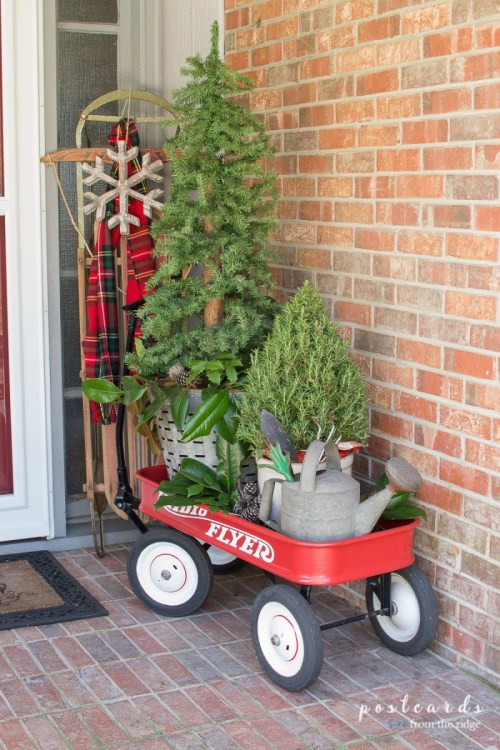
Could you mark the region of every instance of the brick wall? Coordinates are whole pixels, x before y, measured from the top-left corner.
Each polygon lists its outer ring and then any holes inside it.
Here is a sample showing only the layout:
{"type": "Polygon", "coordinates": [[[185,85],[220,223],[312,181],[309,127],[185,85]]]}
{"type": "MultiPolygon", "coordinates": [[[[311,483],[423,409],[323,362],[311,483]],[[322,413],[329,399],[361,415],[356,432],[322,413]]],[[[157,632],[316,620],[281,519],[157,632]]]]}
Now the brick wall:
{"type": "Polygon", "coordinates": [[[429,517],[416,539],[418,555],[438,594],[441,616],[437,653],[494,681],[499,652],[492,645],[499,607],[499,552],[500,435],[498,371],[499,311],[498,303],[500,216],[498,171],[500,167],[500,6],[498,0],[447,0],[438,3],[413,0],[226,0],[226,53],[228,64],[251,75],[257,84],[249,103],[263,117],[278,151],[272,166],[280,174],[280,228],[274,243],[280,255],[274,278],[284,297],[308,277],[321,293],[333,318],[341,324],[367,382],[371,405],[371,439],[357,468],[372,479],[381,473],[383,462],[394,453],[409,459],[426,477],[420,497],[429,517]]]}

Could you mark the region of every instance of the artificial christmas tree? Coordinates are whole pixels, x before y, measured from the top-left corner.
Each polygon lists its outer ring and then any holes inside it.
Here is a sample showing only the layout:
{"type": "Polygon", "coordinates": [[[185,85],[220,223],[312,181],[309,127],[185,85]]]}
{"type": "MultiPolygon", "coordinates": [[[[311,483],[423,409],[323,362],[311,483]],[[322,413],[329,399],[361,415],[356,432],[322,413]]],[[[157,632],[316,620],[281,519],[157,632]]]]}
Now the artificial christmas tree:
{"type": "Polygon", "coordinates": [[[219,25],[214,22],[211,32],[211,49],[208,58],[190,57],[182,73],[192,79],[173,95],[178,133],[164,145],[171,167],[171,194],[152,230],[156,241],[156,256],[161,258],[161,264],[149,285],[149,293],[142,311],[142,333],[147,343],[129,358],[129,365],[143,377],[150,378],[166,373],[176,362],[187,366],[192,359],[209,359],[221,352],[232,353],[245,361],[269,331],[277,304],[267,293],[272,284],[268,264],[268,234],[275,226],[275,175],[264,171],[264,161],[271,153],[262,122],[237,101],[252,87],[252,81],[227,67],[219,56],[219,25]]]}

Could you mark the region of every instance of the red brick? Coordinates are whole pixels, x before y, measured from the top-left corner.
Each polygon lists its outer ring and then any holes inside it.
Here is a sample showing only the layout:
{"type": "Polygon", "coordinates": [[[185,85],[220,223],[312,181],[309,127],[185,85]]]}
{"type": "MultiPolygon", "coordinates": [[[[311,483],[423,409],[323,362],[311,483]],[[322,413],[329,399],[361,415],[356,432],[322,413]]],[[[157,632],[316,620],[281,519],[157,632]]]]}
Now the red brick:
{"type": "Polygon", "coordinates": [[[314,178],[298,177],[284,177],[282,187],[283,195],[286,197],[294,196],[299,197],[311,197],[316,195],[316,182],[314,178]]]}
{"type": "Polygon", "coordinates": [[[424,169],[449,171],[456,170],[471,169],[473,161],[473,153],[471,148],[467,147],[444,148],[440,146],[435,148],[423,148],[423,157],[424,169]]]}
{"type": "Polygon", "coordinates": [[[284,106],[292,106],[317,101],[318,97],[317,88],[317,82],[310,82],[295,85],[284,90],[283,98],[284,106]]]}
{"type": "Polygon", "coordinates": [[[356,123],[369,120],[373,120],[375,116],[375,101],[371,99],[363,100],[358,101],[338,102],[335,105],[335,114],[336,122],[340,124],[348,122],[352,122],[356,123]]]}
{"type": "Polygon", "coordinates": [[[397,291],[397,300],[400,305],[406,308],[408,307],[429,313],[435,312],[440,314],[442,310],[443,292],[438,289],[424,287],[420,285],[412,285],[398,284],[397,291]]]}
{"type": "Polygon", "coordinates": [[[400,30],[400,19],[399,15],[392,15],[365,22],[359,24],[358,29],[358,43],[371,42],[388,38],[398,35],[400,30]]]}
{"type": "Polygon", "coordinates": [[[323,77],[330,76],[332,63],[330,56],[323,56],[325,57],[309,58],[301,62],[299,68],[300,79],[318,78],[323,77]]]}
{"type": "Polygon", "coordinates": [[[356,82],[356,96],[363,96],[397,90],[399,87],[399,77],[397,68],[374,73],[368,73],[357,77],[356,82]]]}
{"type": "Polygon", "coordinates": [[[433,29],[441,28],[448,25],[450,20],[448,3],[441,3],[443,4],[425,8],[419,8],[407,14],[403,15],[402,22],[402,32],[404,35],[408,34],[421,33],[433,29]]]}
{"type": "Polygon", "coordinates": [[[462,560],[461,571],[467,575],[477,579],[487,586],[496,587],[498,582],[498,566],[493,562],[464,550],[462,560]]]}
{"type": "Polygon", "coordinates": [[[400,231],[398,238],[398,249],[400,252],[421,255],[427,255],[438,256],[442,255],[443,241],[443,235],[421,231],[400,231]]]}
{"type": "Polygon", "coordinates": [[[446,242],[446,252],[449,256],[471,260],[480,260],[496,262],[498,258],[498,240],[496,237],[474,234],[448,234],[446,242]]]}
{"type": "Polygon", "coordinates": [[[394,177],[384,176],[374,176],[367,177],[355,177],[355,196],[358,198],[390,198],[394,197],[395,191],[395,186],[394,177]]]}
{"type": "Polygon", "coordinates": [[[493,379],[495,372],[494,365],[495,361],[493,357],[480,354],[470,351],[447,349],[445,352],[445,369],[456,373],[478,378],[489,379],[493,379]]]}
{"type": "Polygon", "coordinates": [[[466,450],[465,459],[470,462],[482,468],[493,471],[498,472],[500,465],[500,447],[482,442],[473,441],[468,439],[466,441],[466,450]]]}
{"type": "Polygon", "coordinates": [[[427,284],[434,284],[451,287],[465,287],[467,278],[467,266],[460,264],[447,262],[440,260],[436,260],[418,259],[418,281],[427,284]]]}
{"type": "Polygon", "coordinates": [[[396,40],[383,44],[377,46],[377,63],[378,67],[394,66],[420,59],[420,40],[417,38],[407,38],[403,40],[396,40]]]}
{"type": "Polygon", "coordinates": [[[351,223],[372,224],[374,216],[373,213],[373,205],[366,203],[352,203],[344,202],[335,204],[335,221],[343,223],[351,223]]]}
{"type": "Polygon", "coordinates": [[[497,199],[498,195],[498,180],[496,176],[490,175],[449,175],[447,178],[447,196],[458,200],[493,201],[497,199]]]}
{"type": "Polygon", "coordinates": [[[392,410],[392,398],[393,394],[392,389],[376,385],[369,381],[366,385],[369,403],[384,409],[392,410]]]}
{"type": "Polygon", "coordinates": [[[496,83],[488,84],[483,86],[479,86],[474,89],[474,109],[500,109],[500,85],[497,81],[496,83]]]}
{"type": "Polygon", "coordinates": [[[354,348],[362,352],[371,352],[378,355],[390,357],[394,356],[395,342],[396,337],[376,332],[359,329],[355,329],[354,344],[354,348]]]}
{"type": "MultiPolygon", "coordinates": [[[[453,457],[457,458],[461,458],[463,454],[462,443],[461,437],[438,429],[427,425],[421,425],[417,424],[415,427],[415,442],[426,449],[453,457]]],[[[421,496],[425,497],[425,494],[421,496]]]]}
{"type": "MultiPolygon", "coordinates": [[[[417,281],[416,273],[417,263],[416,259],[404,256],[394,255],[376,255],[373,259],[372,275],[399,279],[403,281],[417,281]]],[[[391,250],[392,246],[386,249],[391,250]]]]}
{"type": "Polygon", "coordinates": [[[249,24],[249,8],[244,8],[240,10],[236,10],[232,12],[226,12],[224,22],[225,24],[225,28],[227,31],[245,26],[249,24]]]}
{"type": "Polygon", "coordinates": [[[315,244],[316,228],[314,224],[296,223],[283,224],[283,237],[285,242],[290,242],[300,244],[315,244]]]}
{"type": "Polygon", "coordinates": [[[326,269],[331,269],[331,254],[328,250],[310,249],[299,249],[297,261],[299,266],[311,268],[326,269]]]}
{"type": "Polygon", "coordinates": [[[484,114],[480,115],[476,114],[472,115],[451,118],[450,123],[450,141],[462,141],[477,140],[482,141],[490,139],[496,139],[500,130],[500,114],[484,114]]]}
{"type": "Polygon", "coordinates": [[[485,320],[496,321],[497,301],[495,297],[485,296],[452,291],[447,291],[445,298],[445,312],[448,314],[475,320],[485,320]]]}
{"type": "Polygon", "coordinates": [[[347,0],[338,4],[336,10],[336,20],[338,24],[369,17],[375,15],[375,0],[347,0]]]}
{"type": "Polygon", "coordinates": [[[426,198],[438,198],[443,197],[444,189],[444,177],[441,175],[433,175],[420,174],[416,175],[401,175],[396,178],[396,196],[404,198],[411,198],[415,197],[426,198]]]}
{"type": "Polygon", "coordinates": [[[354,128],[332,128],[334,129],[321,130],[319,136],[319,148],[325,150],[347,148],[354,147],[356,135],[354,128]]]}
{"type": "Polygon", "coordinates": [[[480,230],[487,231],[497,232],[500,226],[500,206],[475,206],[476,228],[480,230]]]}
{"type": "Polygon", "coordinates": [[[467,284],[470,289],[480,289],[488,291],[498,291],[500,288],[500,266],[494,266],[493,268],[489,265],[484,265],[480,266],[469,266],[468,271],[469,271],[467,284]]]}
{"type": "Polygon", "coordinates": [[[380,251],[393,251],[395,244],[395,232],[386,230],[370,229],[357,229],[355,232],[355,247],[380,251]]]}
{"type": "Polygon", "coordinates": [[[225,57],[225,61],[231,69],[239,71],[246,71],[246,69],[250,67],[250,57],[248,51],[242,51],[238,52],[230,52],[226,53],[225,57]]]}
{"type": "Polygon", "coordinates": [[[429,371],[417,371],[417,382],[416,387],[418,391],[427,393],[447,399],[455,401],[462,401],[463,397],[464,385],[462,380],[438,373],[434,373],[429,371]]]}
{"type": "Polygon", "coordinates": [[[334,197],[351,197],[353,194],[353,182],[351,178],[347,177],[318,177],[318,195],[321,197],[329,196],[334,197]]]}
{"type": "Polygon", "coordinates": [[[458,407],[449,407],[443,404],[440,409],[440,422],[443,427],[458,432],[476,436],[487,440],[491,439],[491,429],[492,425],[491,418],[480,414],[462,409],[458,407]]]}
{"type": "Polygon", "coordinates": [[[472,92],[467,88],[453,88],[434,91],[428,91],[423,93],[423,113],[426,115],[446,113],[472,109],[472,92]]]}
{"type": "Polygon", "coordinates": [[[386,224],[393,226],[417,226],[419,223],[419,205],[408,203],[392,203],[377,202],[377,223],[386,224]]]}
{"type": "Polygon", "coordinates": [[[451,61],[450,72],[450,78],[451,82],[473,81],[496,77],[499,75],[500,67],[500,51],[490,52],[484,54],[466,57],[458,57],[451,61]]]}
{"type": "Polygon", "coordinates": [[[377,101],[377,114],[380,119],[401,119],[420,116],[421,112],[421,94],[404,94],[404,95],[380,97],[377,101]]]}
{"type": "Polygon", "coordinates": [[[483,325],[471,325],[470,332],[470,342],[472,346],[495,352],[499,352],[500,344],[500,333],[498,327],[490,327],[483,325]]]}
{"type": "Polygon", "coordinates": [[[422,420],[429,422],[436,422],[438,410],[436,403],[427,399],[402,392],[398,392],[395,396],[395,410],[414,417],[415,419],[422,420]]]}
{"type": "Polygon", "coordinates": [[[472,218],[470,206],[459,204],[449,205],[432,205],[433,226],[438,227],[459,229],[461,228],[466,229],[470,228],[472,218]]]}
{"type": "Polygon", "coordinates": [[[335,320],[347,322],[357,323],[361,325],[368,326],[371,324],[371,306],[362,304],[342,301],[337,301],[334,305],[334,314],[335,320]]]}
{"type": "Polygon", "coordinates": [[[276,89],[276,90],[267,91],[263,92],[259,91],[254,91],[252,94],[252,106],[253,110],[260,110],[279,109],[283,106],[282,101],[283,95],[281,90],[276,89]]]}
{"type": "Polygon", "coordinates": [[[414,383],[414,372],[413,368],[390,362],[383,360],[373,359],[372,375],[373,379],[410,389],[414,383]]]}
{"type": "Polygon", "coordinates": [[[292,16],[290,17],[284,18],[276,22],[267,24],[265,28],[267,41],[283,40],[289,37],[297,36],[299,26],[298,23],[298,16],[292,16]]]}
{"type": "Polygon", "coordinates": [[[487,24],[486,26],[480,27],[476,27],[476,43],[478,48],[491,47],[500,47],[500,26],[495,26],[491,24],[487,24]]]}
{"type": "Polygon", "coordinates": [[[354,96],[355,79],[354,75],[340,75],[318,80],[318,100],[322,101],[325,100],[330,101],[340,99],[350,98],[354,96]]]}
{"type": "MultiPolygon", "coordinates": [[[[333,225],[328,226],[318,225],[318,244],[342,247],[353,247],[353,228],[337,227],[333,225]]],[[[355,259],[352,253],[338,253],[334,258],[334,268],[337,270],[349,270],[349,261],[351,260],[355,263],[355,259]]],[[[364,271],[360,269],[359,271],[352,270],[353,274],[357,272],[363,273],[364,271]]],[[[369,261],[364,254],[362,257],[365,261],[368,260],[368,266],[369,261]]]]}
{"type": "Polygon", "coordinates": [[[282,4],[281,0],[267,0],[265,2],[252,6],[252,22],[255,24],[259,24],[263,21],[280,16],[282,13],[282,4]]]}
{"type": "Polygon", "coordinates": [[[383,413],[373,410],[372,412],[371,429],[376,432],[380,432],[384,434],[409,441],[413,441],[413,424],[409,421],[393,415],[383,413]]]}
{"type": "Polygon", "coordinates": [[[424,38],[424,57],[432,57],[446,55],[455,55],[459,53],[470,51],[472,44],[472,28],[461,28],[450,31],[429,35],[424,38]]]}
{"type": "Polygon", "coordinates": [[[334,121],[334,109],[332,104],[302,107],[299,110],[299,122],[301,127],[319,127],[327,125],[332,125],[334,121]]]}
{"type": "Polygon", "coordinates": [[[298,219],[306,221],[331,222],[333,221],[333,205],[331,202],[317,201],[300,201],[298,205],[298,219]]]}
{"type": "Polygon", "coordinates": [[[336,69],[338,73],[356,71],[366,69],[372,69],[375,65],[375,50],[373,46],[365,46],[363,47],[357,47],[351,50],[337,52],[335,61],[336,63],[336,69]]]}
{"type": "Polygon", "coordinates": [[[350,150],[352,151],[337,153],[336,160],[336,169],[337,173],[350,173],[373,172],[375,167],[375,156],[374,151],[362,151],[350,150]]]}
{"type": "Polygon", "coordinates": [[[410,149],[380,149],[377,153],[377,169],[381,172],[410,171],[418,170],[420,165],[420,153],[418,149],[408,148],[410,149]]]}
{"type": "Polygon", "coordinates": [[[471,492],[482,495],[486,495],[488,491],[489,479],[487,474],[469,466],[467,467],[462,464],[449,461],[442,459],[440,463],[440,479],[454,486],[463,488],[471,492]]]}
{"type": "Polygon", "coordinates": [[[370,301],[374,301],[393,305],[395,299],[395,285],[380,280],[370,279],[354,278],[354,294],[355,298],[370,301]]]}
{"type": "Polygon", "coordinates": [[[441,347],[434,345],[407,339],[399,339],[397,343],[396,354],[397,358],[402,360],[414,362],[426,365],[430,367],[439,368],[441,364],[441,347]]]}
{"type": "Polygon", "coordinates": [[[500,410],[500,388],[493,385],[486,385],[468,382],[466,385],[465,403],[474,406],[485,409],[496,411],[500,410]]]}
{"type": "Polygon", "coordinates": [[[399,133],[399,129],[397,125],[362,125],[358,131],[358,146],[382,146],[395,145],[398,141],[399,133]]]}
{"type": "Polygon", "coordinates": [[[317,50],[319,53],[323,52],[327,52],[344,47],[353,47],[355,44],[355,26],[344,26],[339,28],[331,28],[320,31],[317,35],[317,50]]]}
{"type": "Polygon", "coordinates": [[[410,144],[422,143],[427,144],[435,142],[446,142],[448,133],[448,124],[446,120],[442,119],[426,119],[422,120],[403,123],[403,143],[410,144]]]}
{"type": "Polygon", "coordinates": [[[414,63],[403,67],[401,73],[401,89],[407,89],[418,88],[442,85],[446,84],[448,80],[448,74],[447,61],[444,59],[434,59],[423,62],[414,63]]]}
{"type": "MultiPolygon", "coordinates": [[[[462,515],[463,498],[462,493],[454,491],[450,488],[424,480],[422,487],[419,492],[419,496],[429,504],[456,515],[462,515]]],[[[417,425],[416,435],[419,428],[417,425]]]]}

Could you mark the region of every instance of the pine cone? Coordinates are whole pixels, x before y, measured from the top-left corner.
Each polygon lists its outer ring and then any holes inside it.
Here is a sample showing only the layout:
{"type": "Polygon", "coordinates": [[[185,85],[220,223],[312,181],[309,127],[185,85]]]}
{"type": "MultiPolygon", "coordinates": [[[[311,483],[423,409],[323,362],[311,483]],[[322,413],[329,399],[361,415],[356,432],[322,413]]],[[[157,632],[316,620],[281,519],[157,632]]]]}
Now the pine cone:
{"type": "Polygon", "coordinates": [[[239,498],[234,507],[233,512],[251,522],[258,523],[259,521],[258,515],[260,508],[260,498],[256,481],[243,484],[239,490],[239,498]]]}
{"type": "Polygon", "coordinates": [[[248,482],[243,484],[241,488],[241,497],[248,502],[254,500],[258,495],[258,487],[257,482],[248,482]]]}
{"type": "Polygon", "coordinates": [[[179,363],[175,363],[169,370],[168,373],[170,378],[179,385],[182,385],[179,381],[181,377],[183,377],[186,372],[184,366],[179,363]]]}

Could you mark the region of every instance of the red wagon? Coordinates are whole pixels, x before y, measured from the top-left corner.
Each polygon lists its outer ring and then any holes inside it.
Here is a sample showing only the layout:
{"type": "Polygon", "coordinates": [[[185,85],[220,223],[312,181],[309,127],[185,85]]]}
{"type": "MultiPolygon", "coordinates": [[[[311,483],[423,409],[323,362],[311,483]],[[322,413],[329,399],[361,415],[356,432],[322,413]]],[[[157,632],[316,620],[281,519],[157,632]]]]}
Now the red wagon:
{"type": "Polygon", "coordinates": [[[140,511],[163,524],[142,535],[133,546],[128,560],[128,575],[135,594],[154,611],[162,615],[179,616],[190,614],[200,607],[210,593],[214,572],[226,572],[247,561],[264,570],[274,584],[276,575],[299,586],[276,584],[261,591],[253,605],[251,631],[256,654],[268,676],[281,687],[293,691],[305,688],[319,676],[323,659],[323,646],[321,631],[369,618],[376,633],[389,648],[400,654],[413,655],[425,649],[433,639],[437,628],[437,607],[434,593],[426,577],[414,562],[413,534],[420,520],[387,522],[381,530],[343,541],[315,543],[296,540],[232,514],[212,513],[204,504],[182,507],[166,506],[155,511],[158,484],[167,477],[165,467],[159,466],[143,469],[137,474],[141,487],[140,511]],[[329,586],[366,578],[366,599],[367,611],[339,621],[319,624],[308,605],[312,586],[329,586]]]}

